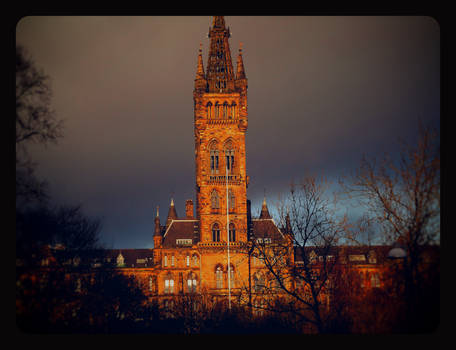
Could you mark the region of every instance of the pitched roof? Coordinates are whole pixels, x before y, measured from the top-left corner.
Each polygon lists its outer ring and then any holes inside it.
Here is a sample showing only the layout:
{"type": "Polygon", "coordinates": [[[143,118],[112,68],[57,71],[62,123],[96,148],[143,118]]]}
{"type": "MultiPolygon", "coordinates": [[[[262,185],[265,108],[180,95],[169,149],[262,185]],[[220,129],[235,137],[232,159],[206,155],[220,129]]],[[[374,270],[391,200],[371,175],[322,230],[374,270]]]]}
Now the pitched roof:
{"type": "Polygon", "coordinates": [[[192,240],[192,243],[197,243],[193,240],[198,231],[198,220],[188,219],[180,219],[176,220],[172,220],[166,231],[163,236],[162,246],[167,248],[170,247],[178,247],[177,241],[178,239],[187,240],[192,240]]]}
{"type": "Polygon", "coordinates": [[[268,219],[252,219],[252,226],[253,236],[256,238],[271,238],[273,242],[283,241],[284,236],[278,228],[273,220],[274,219],[268,219]]]}

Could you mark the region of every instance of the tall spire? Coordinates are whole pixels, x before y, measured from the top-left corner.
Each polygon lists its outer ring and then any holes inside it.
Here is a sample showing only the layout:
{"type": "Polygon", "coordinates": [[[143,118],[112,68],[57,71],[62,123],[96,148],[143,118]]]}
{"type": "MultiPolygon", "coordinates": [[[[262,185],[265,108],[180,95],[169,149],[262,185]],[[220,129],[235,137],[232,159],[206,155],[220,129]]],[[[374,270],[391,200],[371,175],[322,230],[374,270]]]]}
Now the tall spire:
{"type": "Polygon", "coordinates": [[[237,63],[237,67],[236,80],[245,79],[246,79],[246,77],[243,63],[242,52],[242,43],[240,43],[240,45],[237,63]]]}
{"type": "Polygon", "coordinates": [[[211,40],[210,44],[207,67],[207,79],[209,92],[230,92],[234,91],[234,77],[233,68],[230,51],[228,40],[230,36],[230,29],[225,27],[225,22],[223,16],[214,16],[210,30],[208,34],[211,40]]]}
{"type": "Polygon", "coordinates": [[[154,221],[155,223],[155,229],[154,234],[156,235],[160,235],[160,225],[159,210],[159,206],[157,206],[156,216],[154,221]]]}
{"type": "Polygon", "coordinates": [[[169,208],[167,220],[166,225],[167,227],[171,222],[172,220],[176,220],[178,218],[176,210],[174,204],[173,197],[171,200],[170,208],[169,208]]]}
{"type": "Polygon", "coordinates": [[[207,83],[203,65],[202,50],[202,43],[200,43],[200,45],[198,57],[197,70],[195,80],[195,91],[205,91],[207,86],[207,83]]]}
{"type": "Polygon", "coordinates": [[[266,201],[266,197],[264,197],[262,205],[261,213],[259,218],[262,219],[271,219],[271,217],[269,213],[266,201]]]}

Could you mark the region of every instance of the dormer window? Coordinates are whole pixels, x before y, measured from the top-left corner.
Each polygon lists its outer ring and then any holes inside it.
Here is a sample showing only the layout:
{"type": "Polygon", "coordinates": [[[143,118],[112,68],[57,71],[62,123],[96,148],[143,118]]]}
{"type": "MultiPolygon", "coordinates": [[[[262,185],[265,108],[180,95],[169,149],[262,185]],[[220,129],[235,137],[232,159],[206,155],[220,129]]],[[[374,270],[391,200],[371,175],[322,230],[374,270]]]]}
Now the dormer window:
{"type": "Polygon", "coordinates": [[[117,257],[116,262],[118,267],[121,267],[125,265],[125,263],[123,255],[120,252],[119,255],[117,257]]]}

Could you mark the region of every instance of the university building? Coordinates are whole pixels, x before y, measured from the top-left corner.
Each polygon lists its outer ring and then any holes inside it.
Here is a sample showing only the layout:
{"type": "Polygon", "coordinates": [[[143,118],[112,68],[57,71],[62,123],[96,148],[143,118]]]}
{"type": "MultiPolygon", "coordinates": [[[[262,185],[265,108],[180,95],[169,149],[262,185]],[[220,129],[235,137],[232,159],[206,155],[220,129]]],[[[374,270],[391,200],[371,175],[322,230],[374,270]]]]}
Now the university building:
{"type": "MultiPolygon", "coordinates": [[[[273,253],[278,246],[281,252],[274,261],[285,272],[300,269],[304,264],[304,258],[310,260],[316,269],[336,256],[340,264],[354,266],[360,277],[362,288],[377,288],[382,286],[382,275],[386,265],[386,258],[391,248],[386,246],[366,247],[334,247],[332,252],[321,252],[318,247],[305,247],[305,251],[294,246],[291,227],[288,219],[282,228],[273,221],[264,198],[259,217],[252,217],[247,192],[249,181],[246,168],[246,133],[248,126],[247,78],[244,66],[242,48],[238,51],[236,69],[233,65],[229,43],[230,33],[223,16],[214,16],[209,33],[210,43],[206,68],[204,67],[201,46],[199,50],[193,95],[194,109],[195,173],[195,202],[190,199],[185,202],[185,213],[179,217],[172,198],[165,223],[160,221],[157,207],[153,237],[154,249],[108,249],[104,254],[106,261],[94,263],[94,268],[106,262],[114,265],[120,273],[134,277],[149,301],[168,307],[181,295],[206,295],[211,302],[234,303],[255,306],[262,305],[265,290],[275,290],[277,295],[282,294],[280,284],[267,268],[259,248],[266,248],[273,253]]],[[[301,280],[286,279],[287,289],[306,291],[301,280]]],[[[42,277],[52,264],[45,258],[42,263],[42,277]]],[[[79,277],[74,275],[76,289],[83,289],[79,277]]],[[[65,264],[78,264],[75,260],[65,264]]]]}
{"type": "MultiPolygon", "coordinates": [[[[229,43],[230,31],[226,25],[223,16],[214,16],[209,33],[210,43],[206,68],[204,68],[201,46],[199,51],[193,95],[194,105],[194,127],[196,178],[196,201],[187,200],[183,217],[177,214],[173,199],[170,204],[166,221],[161,224],[157,207],[153,239],[154,249],[122,249],[108,251],[109,256],[125,274],[134,275],[147,295],[165,305],[172,301],[174,296],[190,293],[208,294],[215,301],[247,303],[253,304],[258,303],[257,296],[264,296],[263,290],[274,278],[262,262],[261,255],[254,246],[284,246],[287,253],[283,261],[283,269],[289,269],[302,263],[303,255],[295,250],[290,226],[278,227],[271,216],[264,198],[260,216],[256,218],[252,217],[247,192],[249,180],[246,169],[246,150],[245,141],[248,124],[247,81],[241,47],[238,52],[236,70],[233,66],[229,43]]],[[[369,286],[380,287],[380,268],[389,247],[372,247],[368,249],[353,248],[344,250],[345,260],[357,266],[369,286]]],[[[317,265],[322,258],[316,249],[310,249],[310,255],[317,265]]]]}

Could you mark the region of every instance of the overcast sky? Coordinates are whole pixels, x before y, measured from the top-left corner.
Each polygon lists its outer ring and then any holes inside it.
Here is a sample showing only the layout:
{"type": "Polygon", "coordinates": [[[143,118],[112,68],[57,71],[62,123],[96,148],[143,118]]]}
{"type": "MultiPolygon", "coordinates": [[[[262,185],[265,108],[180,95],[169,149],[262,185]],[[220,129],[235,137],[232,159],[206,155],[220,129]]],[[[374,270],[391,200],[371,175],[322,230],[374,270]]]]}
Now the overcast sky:
{"type": "MultiPolygon", "coordinates": [[[[102,242],[109,248],[153,248],[155,207],[159,205],[162,225],[166,219],[170,201],[173,196],[179,217],[185,215],[185,199],[195,199],[195,179],[192,95],[200,41],[203,46],[203,57],[206,70],[209,40],[207,36],[212,17],[187,16],[169,17],[24,17],[16,27],[16,42],[26,48],[38,67],[50,76],[53,90],[53,105],[58,117],[65,120],[65,135],[58,145],[33,149],[33,155],[38,164],[38,174],[49,182],[51,195],[57,203],[81,204],[88,215],[103,218],[102,242]]],[[[243,56],[248,85],[247,174],[251,177],[247,195],[252,202],[253,215],[258,215],[265,190],[269,202],[274,202],[280,192],[286,191],[289,183],[312,173],[334,178],[355,169],[364,153],[371,155],[397,151],[399,137],[412,142],[420,120],[439,129],[440,123],[440,31],[438,23],[430,17],[300,17],[224,16],[231,31],[230,45],[233,64],[237,61],[239,43],[243,42],[243,56]]]]}

